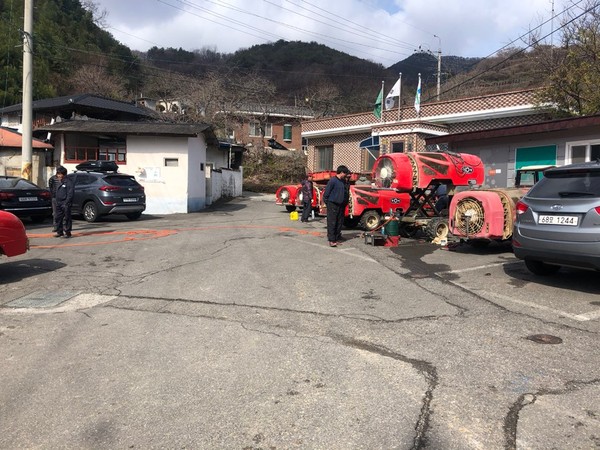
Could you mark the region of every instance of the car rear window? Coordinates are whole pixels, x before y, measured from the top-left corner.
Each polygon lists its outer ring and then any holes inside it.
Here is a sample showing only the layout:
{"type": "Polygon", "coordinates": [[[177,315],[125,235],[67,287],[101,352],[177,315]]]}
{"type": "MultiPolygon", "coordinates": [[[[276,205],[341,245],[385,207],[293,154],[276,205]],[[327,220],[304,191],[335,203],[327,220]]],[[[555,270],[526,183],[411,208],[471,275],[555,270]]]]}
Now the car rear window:
{"type": "Polygon", "coordinates": [[[129,187],[140,186],[133,176],[124,176],[122,175],[116,176],[105,176],[104,178],[105,182],[115,186],[129,187]]]}
{"type": "Polygon", "coordinates": [[[38,186],[24,179],[20,178],[0,178],[0,189],[38,189],[38,186]]]}
{"type": "Polygon", "coordinates": [[[542,198],[588,197],[600,197],[600,172],[581,172],[571,173],[560,173],[548,174],[533,187],[528,195],[529,197],[542,198]]]}

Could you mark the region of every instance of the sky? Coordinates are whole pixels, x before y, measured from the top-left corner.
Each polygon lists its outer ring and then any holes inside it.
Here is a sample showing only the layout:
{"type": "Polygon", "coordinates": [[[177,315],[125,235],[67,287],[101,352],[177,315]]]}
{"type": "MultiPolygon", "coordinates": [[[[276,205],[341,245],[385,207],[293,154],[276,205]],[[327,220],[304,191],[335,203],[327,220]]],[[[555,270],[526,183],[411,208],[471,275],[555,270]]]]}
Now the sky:
{"type": "MultiPolygon", "coordinates": [[[[569,8],[574,13],[578,8],[573,3],[583,5],[582,0],[329,0],[185,0],[94,0],[99,8],[108,12],[105,21],[106,29],[119,41],[134,50],[145,51],[154,46],[180,48],[190,51],[208,49],[223,53],[230,53],[256,45],[274,42],[278,40],[316,42],[360,58],[376,62],[388,67],[420,50],[436,54],[470,57],[487,57],[508,46],[524,47],[527,42],[526,34],[542,25],[537,34],[542,37],[559,28],[563,11],[569,8]],[[557,18],[551,20],[553,8],[557,18]]],[[[554,38],[547,37],[544,42],[558,44],[558,36],[555,32],[554,38]]]]}

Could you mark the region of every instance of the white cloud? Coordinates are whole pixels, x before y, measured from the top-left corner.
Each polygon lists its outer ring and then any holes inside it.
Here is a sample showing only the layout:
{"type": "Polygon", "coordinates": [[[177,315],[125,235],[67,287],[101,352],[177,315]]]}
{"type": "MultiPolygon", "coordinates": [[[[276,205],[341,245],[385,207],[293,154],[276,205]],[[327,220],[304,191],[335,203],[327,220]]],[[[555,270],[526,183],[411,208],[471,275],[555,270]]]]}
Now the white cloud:
{"type": "MultiPolygon", "coordinates": [[[[112,28],[108,30],[119,40],[133,49],[145,51],[152,46],[182,48],[188,50],[210,48],[227,54],[239,49],[282,39],[288,40],[315,41],[344,52],[388,66],[407,57],[419,47],[436,53],[441,39],[441,47],[443,55],[470,56],[488,56],[549,18],[551,5],[548,0],[503,0],[429,0],[332,0],[325,5],[317,0],[216,0],[212,1],[184,0],[95,0],[108,11],[107,21],[112,28]]],[[[563,7],[556,1],[555,9],[558,13],[563,7]]],[[[551,30],[548,24],[543,35],[551,30]]],[[[522,46],[520,41],[514,45],[522,46]]]]}

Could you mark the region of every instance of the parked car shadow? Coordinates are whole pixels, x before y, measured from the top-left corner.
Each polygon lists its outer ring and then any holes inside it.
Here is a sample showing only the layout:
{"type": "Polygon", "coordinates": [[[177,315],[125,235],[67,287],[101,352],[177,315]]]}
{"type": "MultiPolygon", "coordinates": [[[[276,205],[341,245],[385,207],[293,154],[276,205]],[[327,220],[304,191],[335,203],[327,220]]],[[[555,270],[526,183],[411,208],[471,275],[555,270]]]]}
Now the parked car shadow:
{"type": "Polygon", "coordinates": [[[88,222],[81,216],[73,216],[73,223],[78,226],[82,223],[87,224],[93,226],[97,224],[116,223],[133,223],[149,221],[161,219],[164,217],[146,214],[142,214],[140,218],[134,220],[128,219],[125,215],[113,214],[99,217],[95,222],[88,222]]]}
{"type": "Polygon", "coordinates": [[[4,259],[0,260],[0,284],[6,284],[19,281],[27,278],[54,271],[66,266],[66,264],[53,260],[35,259],[4,259]]]}
{"type": "Polygon", "coordinates": [[[559,271],[551,275],[545,276],[536,275],[529,271],[525,265],[524,261],[517,260],[514,264],[509,264],[504,266],[504,271],[508,276],[513,278],[511,284],[516,285],[533,283],[542,284],[546,286],[561,289],[593,294],[600,294],[600,283],[597,272],[567,267],[561,267],[559,271]]]}

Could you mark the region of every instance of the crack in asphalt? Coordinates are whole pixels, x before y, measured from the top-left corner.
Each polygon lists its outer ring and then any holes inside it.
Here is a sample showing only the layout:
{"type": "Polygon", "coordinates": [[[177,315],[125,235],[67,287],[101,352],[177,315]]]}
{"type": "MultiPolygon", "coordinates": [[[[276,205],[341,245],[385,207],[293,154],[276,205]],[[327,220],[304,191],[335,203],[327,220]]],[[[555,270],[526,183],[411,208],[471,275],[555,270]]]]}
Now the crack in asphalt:
{"type": "MultiPolygon", "coordinates": [[[[438,383],[437,369],[429,362],[408,357],[382,346],[334,333],[320,335],[346,347],[366,351],[384,357],[393,359],[410,365],[423,376],[428,386],[423,396],[420,413],[415,423],[415,434],[411,449],[416,450],[427,448],[427,432],[429,428],[430,417],[432,412],[431,407],[434,391],[438,383]]],[[[281,338],[294,337],[300,337],[306,339],[315,339],[319,336],[299,335],[297,329],[281,327],[282,330],[294,332],[292,336],[277,333],[273,331],[264,330],[249,327],[246,320],[240,320],[203,314],[182,313],[165,310],[166,305],[157,310],[148,312],[206,318],[216,320],[222,320],[240,325],[244,330],[266,334],[281,338]]],[[[144,297],[124,296],[119,299],[136,298],[171,303],[175,302],[196,303],[218,306],[237,306],[247,308],[306,314],[323,317],[344,317],[344,316],[286,309],[281,308],[248,306],[233,303],[229,305],[204,301],[198,301],[163,299],[159,299],[144,297]]],[[[147,310],[143,308],[127,307],[115,305],[111,302],[104,307],[134,311],[147,310]]],[[[384,321],[388,323],[395,323],[400,321],[384,321]]],[[[405,321],[413,321],[417,318],[412,318],[405,321]]],[[[354,318],[358,320],[366,320],[361,318],[354,318]]]]}
{"type": "Polygon", "coordinates": [[[583,381],[571,380],[565,383],[564,389],[547,390],[543,390],[533,393],[527,393],[521,394],[510,408],[505,418],[503,427],[505,440],[505,450],[517,450],[517,432],[519,417],[522,410],[527,406],[534,404],[539,397],[550,395],[560,395],[569,393],[580,389],[584,387],[600,384],[600,379],[591,379],[593,380],[583,381]]]}
{"type": "MultiPolygon", "coordinates": [[[[139,296],[127,294],[118,296],[120,300],[131,299],[169,302],[173,303],[178,302],[190,304],[197,304],[226,307],[232,306],[250,309],[281,312],[295,313],[317,317],[336,318],[346,318],[354,320],[392,324],[410,322],[418,320],[437,320],[441,318],[450,318],[455,316],[441,314],[434,316],[429,315],[391,320],[386,319],[376,316],[372,319],[365,315],[355,317],[350,314],[337,314],[286,308],[229,302],[218,302],[206,300],[194,300],[182,298],[164,298],[144,296],[139,296]]],[[[117,309],[131,310],[133,311],[140,310],[134,307],[126,307],[108,304],[104,306],[113,307],[117,309]]],[[[180,315],[188,315],[183,313],[180,315]]]]}
{"type": "Polygon", "coordinates": [[[391,358],[409,364],[416,370],[423,375],[428,384],[428,387],[424,395],[420,413],[415,425],[415,435],[411,449],[416,450],[425,448],[427,444],[427,440],[426,435],[429,428],[429,423],[431,412],[431,404],[433,400],[433,393],[438,383],[438,377],[436,368],[430,363],[425,361],[407,357],[401,354],[395,352],[385,347],[376,345],[365,341],[358,340],[335,334],[327,334],[327,336],[337,342],[346,346],[366,351],[385,357],[391,358]]]}

